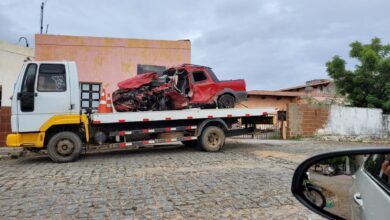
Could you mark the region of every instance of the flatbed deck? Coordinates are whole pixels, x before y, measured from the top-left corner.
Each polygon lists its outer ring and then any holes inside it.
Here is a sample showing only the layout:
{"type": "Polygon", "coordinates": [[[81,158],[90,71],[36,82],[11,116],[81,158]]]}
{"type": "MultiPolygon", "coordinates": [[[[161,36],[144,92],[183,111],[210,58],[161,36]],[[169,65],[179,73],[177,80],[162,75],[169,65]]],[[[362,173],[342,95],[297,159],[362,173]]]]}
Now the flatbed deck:
{"type": "Polygon", "coordinates": [[[190,109],[180,110],[158,111],[129,112],[100,113],[94,113],[92,116],[92,120],[93,124],[119,123],[138,122],[158,121],[177,120],[201,119],[212,118],[223,118],[246,117],[267,115],[273,113],[274,113],[278,110],[274,108],[233,108],[231,109],[190,109]]]}

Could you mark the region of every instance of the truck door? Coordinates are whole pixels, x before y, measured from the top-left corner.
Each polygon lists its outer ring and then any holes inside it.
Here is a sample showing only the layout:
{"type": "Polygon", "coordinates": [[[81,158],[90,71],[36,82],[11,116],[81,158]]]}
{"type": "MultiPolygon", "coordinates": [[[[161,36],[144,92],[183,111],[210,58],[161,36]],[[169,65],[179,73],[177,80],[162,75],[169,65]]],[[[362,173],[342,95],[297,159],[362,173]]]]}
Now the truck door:
{"type": "Polygon", "coordinates": [[[216,95],[218,88],[215,84],[207,75],[204,71],[200,70],[196,70],[192,72],[192,85],[191,87],[193,94],[191,101],[193,103],[208,103],[213,100],[214,96],[216,95]]]}
{"type": "Polygon", "coordinates": [[[41,64],[29,63],[24,74],[20,90],[18,94],[18,128],[19,132],[26,132],[39,131],[40,127],[51,117],[58,114],[65,114],[70,113],[70,104],[69,79],[69,74],[66,74],[67,70],[65,65],[60,63],[41,64]]]}

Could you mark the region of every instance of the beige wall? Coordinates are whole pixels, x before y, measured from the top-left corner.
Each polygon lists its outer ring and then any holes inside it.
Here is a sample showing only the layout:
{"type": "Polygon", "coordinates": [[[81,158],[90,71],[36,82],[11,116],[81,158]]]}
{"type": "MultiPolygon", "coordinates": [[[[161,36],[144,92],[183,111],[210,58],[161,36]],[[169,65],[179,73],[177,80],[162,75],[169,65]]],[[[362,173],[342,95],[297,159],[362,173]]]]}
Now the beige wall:
{"type": "MultiPolygon", "coordinates": [[[[287,110],[287,104],[290,103],[295,103],[297,98],[293,97],[282,97],[278,98],[274,96],[256,96],[248,95],[248,100],[244,102],[241,103],[249,108],[254,107],[252,108],[259,107],[271,107],[278,108],[278,110],[287,110]]],[[[243,107],[239,105],[238,105],[237,107],[243,107]]]]}
{"type": "Polygon", "coordinates": [[[70,36],[48,35],[35,35],[36,53],[36,60],[59,60],[76,61],[80,81],[89,82],[101,82],[104,88],[108,89],[111,93],[117,89],[117,83],[137,74],[137,64],[164,66],[168,67],[191,62],[191,41],[148,40],[93,37],[70,36]]]}
{"type": "Polygon", "coordinates": [[[12,96],[13,88],[13,84],[14,84],[21,69],[22,65],[24,61],[27,57],[34,57],[34,49],[12,44],[6,42],[0,41],[0,84],[2,88],[2,95],[1,99],[2,103],[0,104],[3,106],[11,106],[11,102],[9,98],[12,96]]]}

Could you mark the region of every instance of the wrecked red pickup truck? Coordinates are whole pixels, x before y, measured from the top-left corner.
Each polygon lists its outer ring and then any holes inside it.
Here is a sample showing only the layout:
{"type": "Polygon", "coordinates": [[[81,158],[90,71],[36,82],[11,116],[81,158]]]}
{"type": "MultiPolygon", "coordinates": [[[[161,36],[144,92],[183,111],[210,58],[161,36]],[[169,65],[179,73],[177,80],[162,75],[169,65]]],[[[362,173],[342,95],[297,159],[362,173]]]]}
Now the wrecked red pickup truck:
{"type": "Polygon", "coordinates": [[[114,106],[117,111],[148,111],[175,110],[189,108],[232,108],[238,103],[246,99],[247,95],[246,88],[244,80],[234,80],[220,81],[209,67],[190,64],[184,64],[182,65],[170,68],[163,72],[160,76],[154,72],[144,73],[118,83],[119,89],[114,92],[112,97],[114,106]]]}

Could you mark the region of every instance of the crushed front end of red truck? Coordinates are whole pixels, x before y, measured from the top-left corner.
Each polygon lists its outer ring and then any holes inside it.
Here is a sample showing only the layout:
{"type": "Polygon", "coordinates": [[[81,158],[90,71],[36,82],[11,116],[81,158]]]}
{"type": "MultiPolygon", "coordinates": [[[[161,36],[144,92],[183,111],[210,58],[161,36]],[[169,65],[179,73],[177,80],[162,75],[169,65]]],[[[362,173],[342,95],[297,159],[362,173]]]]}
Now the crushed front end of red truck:
{"type": "Polygon", "coordinates": [[[176,110],[195,107],[202,108],[233,108],[235,104],[246,99],[245,80],[236,80],[220,81],[209,67],[187,64],[182,65],[170,68],[163,72],[160,76],[155,72],[144,73],[118,83],[119,89],[113,93],[113,101],[115,109],[120,112],[127,111],[149,111],[176,110]]]}

